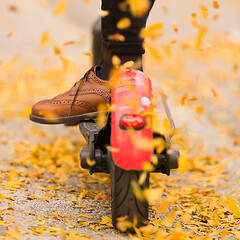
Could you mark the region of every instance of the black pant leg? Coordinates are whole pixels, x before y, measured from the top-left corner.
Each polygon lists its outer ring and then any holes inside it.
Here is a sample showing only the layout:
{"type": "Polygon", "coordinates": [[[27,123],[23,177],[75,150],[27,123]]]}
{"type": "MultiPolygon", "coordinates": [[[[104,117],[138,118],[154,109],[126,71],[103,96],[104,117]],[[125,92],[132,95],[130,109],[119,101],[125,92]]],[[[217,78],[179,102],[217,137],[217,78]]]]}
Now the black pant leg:
{"type": "Polygon", "coordinates": [[[109,13],[107,16],[102,18],[102,27],[103,45],[103,49],[109,51],[113,54],[143,54],[144,50],[142,44],[144,39],[140,38],[140,33],[141,29],[145,27],[147,19],[154,2],[154,0],[149,0],[150,5],[148,11],[141,17],[133,17],[130,10],[125,11],[121,11],[118,5],[124,1],[122,0],[102,0],[102,10],[108,11],[109,13]],[[124,29],[117,29],[117,23],[123,18],[129,18],[131,22],[131,27],[124,29]],[[124,36],[125,40],[123,41],[109,40],[109,36],[114,34],[120,34],[124,36]]]}

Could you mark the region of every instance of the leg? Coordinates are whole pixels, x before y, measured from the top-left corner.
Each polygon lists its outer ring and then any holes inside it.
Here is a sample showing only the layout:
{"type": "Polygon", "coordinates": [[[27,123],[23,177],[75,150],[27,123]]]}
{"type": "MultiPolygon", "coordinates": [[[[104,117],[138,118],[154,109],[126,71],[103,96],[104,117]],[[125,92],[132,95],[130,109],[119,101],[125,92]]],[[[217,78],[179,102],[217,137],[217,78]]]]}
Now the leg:
{"type": "Polygon", "coordinates": [[[106,105],[109,101],[109,95],[110,91],[108,81],[110,72],[113,66],[112,63],[112,56],[117,55],[120,59],[122,63],[129,61],[140,62],[139,70],[140,68],[142,70],[141,62],[144,51],[142,46],[143,40],[139,36],[141,29],[145,27],[147,18],[153,4],[154,0],[138,0],[141,1],[150,1],[147,8],[143,15],[134,16],[130,11],[128,6],[121,0],[102,0],[102,9],[109,11],[109,15],[102,19],[103,52],[103,67],[97,66],[92,68],[82,77],[80,81],[76,82],[70,90],[51,99],[44,100],[37,103],[32,107],[32,112],[30,115],[30,119],[38,123],[49,124],[60,124],[62,123],[72,125],[76,124],[84,120],[89,119],[96,118],[99,110],[99,105],[106,105]],[[121,29],[117,28],[117,24],[122,18],[129,18],[132,24],[126,29],[121,29]],[[122,34],[124,41],[117,41],[110,37],[114,34],[122,34]]]}
{"type": "Polygon", "coordinates": [[[130,7],[126,5],[124,7],[124,0],[102,0],[102,10],[107,11],[109,14],[105,17],[102,18],[102,25],[103,47],[103,66],[100,71],[100,77],[104,79],[109,79],[109,73],[112,67],[112,56],[117,55],[120,59],[122,63],[129,61],[140,62],[138,69],[142,70],[142,55],[145,52],[142,45],[144,39],[140,38],[140,33],[141,29],[145,27],[147,19],[154,2],[154,0],[149,0],[148,5],[142,15],[138,16],[133,16],[133,12],[130,11],[130,7]],[[127,28],[121,29],[117,28],[118,21],[124,18],[128,18],[132,24],[127,28]],[[124,41],[118,41],[110,38],[116,34],[123,36],[124,41]]]}

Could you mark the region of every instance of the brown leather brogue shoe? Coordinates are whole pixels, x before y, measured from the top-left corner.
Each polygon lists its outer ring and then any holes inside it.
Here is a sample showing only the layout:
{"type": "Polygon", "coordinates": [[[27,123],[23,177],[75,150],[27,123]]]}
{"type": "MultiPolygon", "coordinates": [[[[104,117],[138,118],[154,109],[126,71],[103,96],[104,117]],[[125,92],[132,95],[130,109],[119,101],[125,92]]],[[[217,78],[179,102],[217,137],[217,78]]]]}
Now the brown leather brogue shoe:
{"type": "Polygon", "coordinates": [[[109,86],[109,82],[101,79],[96,76],[96,70],[101,66],[97,66],[90,69],[70,90],[51,99],[44,100],[37,103],[32,107],[32,112],[30,115],[30,120],[38,123],[47,124],[62,124],[73,125],[77,124],[81,121],[89,119],[93,119],[97,117],[99,113],[98,111],[100,105],[103,106],[109,104],[109,97],[110,93],[109,86]]]}

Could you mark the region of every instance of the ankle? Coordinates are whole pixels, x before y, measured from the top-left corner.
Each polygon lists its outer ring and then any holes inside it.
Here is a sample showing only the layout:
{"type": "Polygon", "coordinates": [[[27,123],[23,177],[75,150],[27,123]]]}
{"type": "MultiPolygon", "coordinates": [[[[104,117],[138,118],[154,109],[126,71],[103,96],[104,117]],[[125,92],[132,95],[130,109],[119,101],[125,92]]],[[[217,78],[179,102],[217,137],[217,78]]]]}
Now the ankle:
{"type": "MultiPolygon", "coordinates": [[[[131,68],[143,71],[142,64],[142,55],[140,54],[117,54],[116,56],[120,59],[120,63],[121,65],[131,61],[135,63],[129,68],[131,68]]],[[[105,80],[109,80],[109,76],[114,66],[112,60],[113,55],[109,55],[103,59],[102,67],[97,70],[97,76],[102,79],[105,80]]]]}

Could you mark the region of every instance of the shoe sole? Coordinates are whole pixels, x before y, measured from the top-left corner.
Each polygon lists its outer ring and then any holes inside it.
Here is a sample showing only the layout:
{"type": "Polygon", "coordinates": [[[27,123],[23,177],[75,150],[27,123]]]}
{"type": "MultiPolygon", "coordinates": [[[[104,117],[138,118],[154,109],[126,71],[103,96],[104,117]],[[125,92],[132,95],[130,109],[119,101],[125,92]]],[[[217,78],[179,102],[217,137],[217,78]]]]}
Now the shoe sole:
{"type": "Polygon", "coordinates": [[[29,119],[34,122],[36,123],[52,125],[57,124],[63,124],[67,126],[73,126],[78,124],[83,121],[95,119],[100,115],[98,114],[108,114],[108,111],[102,111],[100,112],[95,112],[84,114],[73,116],[68,117],[52,118],[48,118],[42,117],[32,114],[29,115],[29,119]]]}

